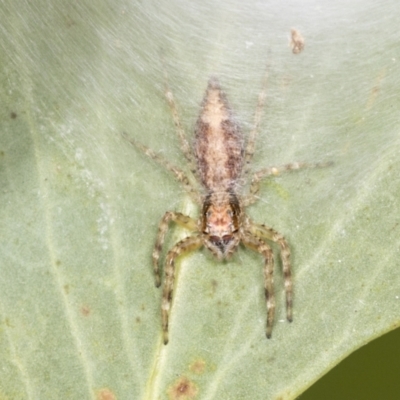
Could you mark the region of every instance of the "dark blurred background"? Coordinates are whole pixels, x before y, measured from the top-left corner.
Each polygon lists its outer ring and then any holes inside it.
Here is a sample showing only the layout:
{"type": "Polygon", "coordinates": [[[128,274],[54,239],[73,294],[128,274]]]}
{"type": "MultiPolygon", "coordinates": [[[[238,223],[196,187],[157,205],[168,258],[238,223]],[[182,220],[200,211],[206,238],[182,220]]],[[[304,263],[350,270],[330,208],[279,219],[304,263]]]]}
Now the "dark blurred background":
{"type": "Polygon", "coordinates": [[[355,352],[344,360],[310,388],[299,398],[302,400],[334,400],[338,399],[343,400],[400,400],[400,328],[399,328],[373,341],[355,352]]]}

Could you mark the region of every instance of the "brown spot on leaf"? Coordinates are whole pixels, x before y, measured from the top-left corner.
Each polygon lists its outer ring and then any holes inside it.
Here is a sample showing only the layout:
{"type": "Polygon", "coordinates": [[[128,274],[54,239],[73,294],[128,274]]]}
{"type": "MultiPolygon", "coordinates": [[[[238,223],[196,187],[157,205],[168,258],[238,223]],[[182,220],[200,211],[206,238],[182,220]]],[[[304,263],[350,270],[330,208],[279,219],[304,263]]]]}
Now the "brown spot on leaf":
{"type": "Polygon", "coordinates": [[[400,326],[400,322],[396,322],[392,324],[391,325],[391,329],[394,329],[392,330],[399,328],[400,326]]]}
{"type": "Polygon", "coordinates": [[[168,389],[167,393],[170,400],[186,400],[195,399],[198,393],[198,389],[196,385],[192,381],[185,377],[181,377],[168,389]]]}
{"type": "Polygon", "coordinates": [[[81,311],[82,315],[86,317],[90,315],[91,311],[91,309],[89,308],[90,307],[85,305],[81,307],[81,311]]]}
{"type": "Polygon", "coordinates": [[[211,292],[212,296],[216,293],[218,285],[218,282],[214,279],[212,279],[211,282],[211,292]]]}
{"type": "Polygon", "coordinates": [[[99,391],[98,392],[96,398],[98,400],[116,400],[117,398],[115,394],[114,394],[110,389],[104,388],[99,391]]]}
{"type": "Polygon", "coordinates": [[[189,370],[197,374],[201,374],[204,372],[206,364],[204,360],[203,359],[199,359],[195,361],[190,365],[189,370]]]}
{"type": "Polygon", "coordinates": [[[17,113],[13,111],[11,112],[10,113],[10,118],[12,119],[16,119],[18,115],[17,114],[17,113]]]}
{"type": "Polygon", "coordinates": [[[375,81],[375,85],[371,88],[370,94],[367,101],[366,108],[367,110],[371,109],[375,102],[380,92],[382,80],[385,78],[386,74],[386,70],[384,69],[382,70],[381,70],[375,81]]]}

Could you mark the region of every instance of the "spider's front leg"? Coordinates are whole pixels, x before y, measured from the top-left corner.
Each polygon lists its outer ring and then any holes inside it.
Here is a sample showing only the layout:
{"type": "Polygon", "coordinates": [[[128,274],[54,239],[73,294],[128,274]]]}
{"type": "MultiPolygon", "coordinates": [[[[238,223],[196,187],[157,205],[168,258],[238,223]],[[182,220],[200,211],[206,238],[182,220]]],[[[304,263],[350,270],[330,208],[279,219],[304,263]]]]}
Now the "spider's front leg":
{"type": "Polygon", "coordinates": [[[252,221],[248,220],[247,222],[248,228],[252,235],[258,238],[266,239],[276,243],[280,246],[280,250],[284,280],[286,299],[287,320],[291,322],[292,320],[293,287],[292,282],[291,266],[290,257],[290,248],[286,240],[283,235],[276,231],[272,228],[265,225],[254,224],[252,221]]]}
{"type": "Polygon", "coordinates": [[[187,237],[176,244],[167,254],[165,268],[165,277],[163,289],[162,306],[161,305],[162,313],[162,320],[163,338],[164,344],[168,344],[168,329],[169,311],[171,307],[175,274],[175,259],[183,253],[193,251],[201,247],[203,243],[201,235],[197,234],[198,235],[187,237]]]}
{"type": "Polygon", "coordinates": [[[272,330],[275,310],[275,304],[273,288],[273,282],[274,262],[273,253],[271,249],[265,242],[255,235],[250,233],[245,233],[242,238],[242,241],[245,246],[263,255],[265,261],[264,272],[264,282],[266,302],[267,312],[267,316],[266,333],[267,339],[271,337],[272,330]]]}
{"type": "Polygon", "coordinates": [[[154,272],[155,276],[155,281],[156,287],[160,286],[161,282],[159,270],[159,260],[166,234],[168,230],[170,221],[173,221],[179,225],[191,231],[197,231],[197,222],[188,216],[178,212],[173,212],[167,211],[163,217],[159,225],[156,242],[152,255],[154,272]]]}

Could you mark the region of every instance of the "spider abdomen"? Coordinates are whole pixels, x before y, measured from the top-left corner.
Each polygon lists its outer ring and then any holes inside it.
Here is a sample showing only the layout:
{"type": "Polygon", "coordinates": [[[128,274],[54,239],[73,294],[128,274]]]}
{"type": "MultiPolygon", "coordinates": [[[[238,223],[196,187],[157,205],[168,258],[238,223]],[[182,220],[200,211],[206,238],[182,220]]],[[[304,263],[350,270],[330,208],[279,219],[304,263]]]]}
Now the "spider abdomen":
{"type": "Polygon", "coordinates": [[[209,192],[229,190],[233,190],[241,174],[243,165],[244,144],[242,135],[238,125],[233,119],[230,107],[217,79],[212,77],[209,81],[206,93],[202,103],[202,108],[196,124],[194,152],[197,163],[198,173],[202,184],[209,192]]]}

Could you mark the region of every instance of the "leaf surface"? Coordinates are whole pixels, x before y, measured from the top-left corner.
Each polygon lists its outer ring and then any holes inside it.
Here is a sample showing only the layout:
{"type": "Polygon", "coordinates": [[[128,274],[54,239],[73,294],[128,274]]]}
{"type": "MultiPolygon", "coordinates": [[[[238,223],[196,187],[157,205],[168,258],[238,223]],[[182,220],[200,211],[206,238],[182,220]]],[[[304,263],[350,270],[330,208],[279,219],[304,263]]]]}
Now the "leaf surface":
{"type": "MultiPolygon", "coordinates": [[[[112,1],[67,3],[42,1],[2,4],[1,124],[0,149],[1,212],[0,315],[0,399],[293,399],[355,349],[399,325],[400,278],[396,267],[399,254],[399,89],[396,3],[389,1],[384,8],[371,1],[329,4],[262,2],[138,2],[112,1]],[[267,61],[269,73],[267,99],[253,162],[254,169],[296,161],[334,161],[333,167],[288,173],[264,182],[258,203],[246,210],[255,222],[268,224],[286,236],[291,246],[294,275],[294,323],[286,322],[278,248],[275,253],[276,320],[271,341],[265,338],[265,307],[261,256],[241,247],[231,261],[220,263],[204,250],[182,257],[178,266],[168,346],[162,344],[160,309],[162,292],[154,286],[151,259],[158,223],[165,211],[176,210],[197,217],[198,211],[186,193],[168,172],[134,148],[119,134],[124,131],[187,171],[164,94],[166,70],[184,128],[190,138],[208,78],[217,74],[245,134],[249,134],[267,61]],[[305,51],[294,56],[287,40],[293,26],[305,36],[305,51]]],[[[188,233],[174,227],[168,236],[165,251],[188,233]]]]}

